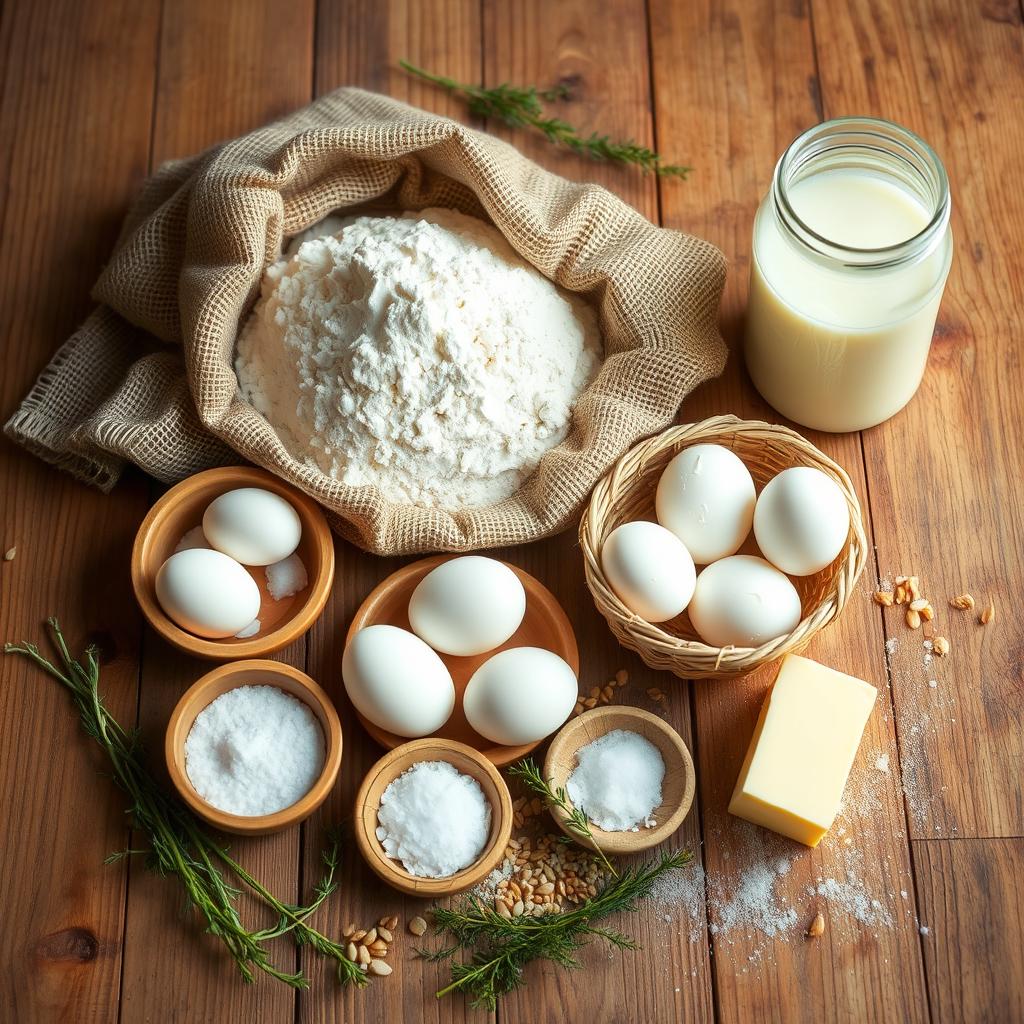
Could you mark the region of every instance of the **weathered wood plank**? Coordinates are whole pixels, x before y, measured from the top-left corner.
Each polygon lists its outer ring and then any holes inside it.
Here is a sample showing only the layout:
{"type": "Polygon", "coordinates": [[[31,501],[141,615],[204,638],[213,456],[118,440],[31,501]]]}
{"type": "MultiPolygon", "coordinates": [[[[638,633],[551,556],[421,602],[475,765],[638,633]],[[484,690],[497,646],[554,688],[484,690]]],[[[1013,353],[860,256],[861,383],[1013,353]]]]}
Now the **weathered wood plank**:
{"type": "MultiPolygon", "coordinates": [[[[148,151],[159,4],[112,1],[102,7],[63,2],[5,5],[0,23],[0,136],[5,140],[0,182],[4,246],[0,247],[0,392],[6,420],[46,362],[89,310],[88,292],[115,237],[121,210],[144,173],[148,151]]],[[[5,792],[0,844],[6,924],[0,946],[4,1014],[20,1022],[57,1020],[114,1021],[117,1017],[127,867],[103,865],[107,853],[124,847],[127,837],[122,798],[98,771],[107,769],[101,752],[84,734],[65,692],[26,661],[5,657],[0,664],[0,770],[5,792]]],[[[146,483],[136,476],[121,485],[116,501],[91,491],[4,440],[0,444],[0,549],[17,548],[14,560],[0,563],[0,640],[41,639],[44,617],[57,613],[77,650],[89,636],[104,648],[103,687],[110,709],[129,724],[136,708],[139,619],[129,592],[127,550],[146,503],[146,483]]]]}
{"type": "Polygon", "coordinates": [[[1024,456],[1019,439],[1024,412],[1017,324],[1024,288],[1020,254],[1024,241],[1024,194],[1007,186],[1024,158],[1024,100],[1017,86],[1024,71],[1024,35],[1017,3],[964,4],[951,0],[926,0],[890,5],[861,2],[813,5],[825,108],[829,115],[866,111],[907,125],[929,141],[944,160],[951,181],[955,254],[926,375],[919,394],[899,416],[865,435],[866,464],[877,528],[878,559],[882,574],[916,573],[938,610],[937,631],[951,639],[953,655],[927,665],[920,637],[909,633],[893,612],[887,630],[898,639],[891,661],[913,837],[1024,835],[1020,769],[1024,761],[1024,716],[1017,683],[1024,646],[1024,623],[1013,611],[1024,554],[1020,493],[1024,456]],[[997,605],[996,621],[983,629],[973,614],[948,609],[947,599],[966,590],[997,605]]]}
{"type": "MultiPolygon", "coordinates": [[[[312,81],[313,4],[309,0],[285,7],[272,3],[236,5],[190,2],[164,5],[152,164],[193,153],[217,141],[240,134],[309,101],[312,81]]],[[[201,937],[195,915],[182,916],[180,896],[173,885],[146,872],[141,863],[133,865],[129,887],[122,1020],[292,1021],[295,1011],[295,993],[267,977],[245,986],[216,939],[201,937]]],[[[159,753],[168,715],[183,691],[212,666],[173,651],[147,630],[143,650],[139,723],[150,748],[159,753]]],[[[230,840],[234,855],[281,898],[299,899],[300,832],[294,829],[278,836],[230,840]]],[[[273,947],[277,962],[287,970],[297,967],[298,955],[289,941],[279,940],[273,947]]],[[[301,640],[279,655],[296,666],[304,667],[305,643],[301,640]]],[[[243,915],[256,922],[251,904],[243,904],[243,915]]]]}
{"type": "MultiPolygon", "coordinates": [[[[617,0],[603,4],[597,17],[593,5],[577,0],[553,5],[534,0],[513,4],[484,0],[484,67],[487,86],[507,83],[544,89],[563,86],[569,97],[546,103],[545,111],[575,126],[585,137],[593,131],[617,139],[632,139],[653,148],[654,131],[651,104],[645,5],[639,0],[617,0]]],[[[513,143],[518,149],[552,171],[571,179],[596,182],[615,192],[650,219],[658,220],[658,199],[655,179],[627,166],[598,162],[552,145],[539,133],[491,122],[486,130],[513,143]]]]}
{"type": "Polygon", "coordinates": [[[953,841],[929,840],[911,842],[921,906],[922,943],[934,1024],[974,1024],[1024,1020],[1024,966],[1020,954],[1024,939],[1024,839],[968,839],[960,838],[953,841]]]}
{"type": "MultiPolygon", "coordinates": [[[[485,0],[484,9],[484,70],[488,86],[503,82],[547,88],[559,84],[567,86],[571,98],[550,103],[549,111],[587,134],[593,131],[653,146],[646,10],[640,0],[620,0],[602,5],[599,18],[585,1],[547,5],[536,0],[510,5],[485,0]]],[[[660,900],[617,923],[640,943],[640,952],[611,955],[598,943],[582,955],[588,981],[549,967],[531,967],[528,986],[506,999],[499,1009],[499,1018],[513,1021],[571,1019],[624,1020],[712,1020],[712,994],[705,919],[691,920],[686,909],[660,900]]],[[[575,627],[581,651],[581,691],[603,684],[621,667],[627,667],[632,681],[620,695],[624,702],[660,709],[693,749],[688,687],[651,670],[618,645],[595,608],[584,583],[578,547],[572,534],[503,555],[535,574],[558,595],[575,627]],[[644,692],[657,684],[669,696],[663,708],[653,705],[644,692]]],[[[575,180],[595,181],[613,191],[652,220],[658,220],[657,181],[629,167],[602,164],[554,147],[540,135],[491,123],[486,126],[550,170],[575,180]]],[[[701,859],[699,808],[695,806],[683,829],[664,848],[688,847],[695,853],[697,878],[701,859]]]]}
{"type": "MultiPolygon", "coordinates": [[[[757,673],[741,681],[696,683],[694,691],[706,862],[711,902],[717,1009],[722,1020],[818,1020],[824,1006],[841,1006],[855,1020],[924,1020],[927,1016],[920,951],[913,922],[911,871],[902,805],[895,777],[873,766],[897,762],[881,631],[866,590],[852,601],[841,622],[822,632],[807,654],[874,683],[882,690],[864,739],[843,819],[814,852],[731,818],[726,809],[771,671],[757,673]],[[819,907],[828,920],[825,940],[805,942],[802,933],[819,907]],[[859,921],[847,900],[856,890],[867,902],[868,910],[859,921]],[[831,898],[813,892],[822,884],[831,898]]],[[[799,131],[820,119],[812,33],[807,9],[802,4],[672,4],[655,1],[651,7],[656,121],[659,146],[672,152],[690,148],[695,171],[689,183],[662,187],[664,222],[690,230],[719,244],[731,262],[721,321],[733,354],[723,377],[699,390],[681,411],[686,422],[726,410],[748,418],[780,419],[755,395],[743,370],[739,341],[746,293],[753,217],[779,153],[799,131]]],[[[870,520],[859,436],[833,437],[811,433],[807,436],[849,470],[870,520]]]]}
{"type": "MultiPolygon", "coordinates": [[[[440,69],[464,81],[481,80],[479,4],[474,0],[435,0],[425,3],[320,0],[316,41],[316,86],[318,94],[348,84],[381,91],[424,108],[465,120],[465,107],[445,93],[409,77],[397,67],[402,57],[428,69],[440,69]]],[[[373,979],[366,990],[339,989],[332,972],[305,955],[304,963],[314,982],[310,991],[300,997],[300,1020],[352,1024],[362,1021],[438,1022],[493,1019],[493,1015],[469,1010],[461,996],[435,1001],[437,969],[416,959],[413,949],[421,943],[405,929],[409,918],[425,912],[430,903],[405,897],[383,885],[366,867],[349,836],[344,846],[340,888],[318,917],[327,932],[338,935],[349,922],[366,929],[384,916],[399,915],[401,920],[388,961],[395,972],[389,977],[373,979]]],[[[350,822],[355,793],[366,771],[383,753],[357,723],[342,686],[340,669],[345,633],[352,615],[374,585],[409,559],[382,559],[362,553],[346,543],[338,542],[334,594],[309,636],[308,671],[327,689],[337,704],[346,736],[340,784],[305,830],[304,873],[308,883],[318,872],[323,829],[332,824],[350,822]]]]}

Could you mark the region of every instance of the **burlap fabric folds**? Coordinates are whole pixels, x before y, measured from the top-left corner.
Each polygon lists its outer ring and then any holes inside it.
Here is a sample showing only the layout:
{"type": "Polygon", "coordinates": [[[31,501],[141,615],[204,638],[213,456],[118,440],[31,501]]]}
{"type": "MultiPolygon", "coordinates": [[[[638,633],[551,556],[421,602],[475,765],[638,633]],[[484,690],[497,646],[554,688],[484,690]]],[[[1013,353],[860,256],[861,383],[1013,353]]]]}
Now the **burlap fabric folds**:
{"type": "Polygon", "coordinates": [[[338,532],[363,548],[387,554],[476,549],[524,542],[557,532],[574,522],[594,483],[626,449],[672,422],[686,394],[723,369],[726,352],[716,324],[726,262],[718,249],[692,236],[657,228],[604,188],[571,182],[543,170],[509,145],[452,121],[361,90],[341,88],[284,119],[187,160],[168,163],[147,181],[128,216],[114,251],[92,294],[101,305],[60,349],[5,428],[10,436],[37,454],[106,491],[114,485],[127,459],[164,482],[176,481],[204,468],[248,459],[288,480],[323,504],[338,532]],[[289,454],[266,421],[239,394],[231,360],[238,326],[255,299],[263,270],[281,252],[282,240],[336,210],[377,201],[405,210],[443,205],[492,220],[524,258],[563,287],[586,295],[598,310],[607,355],[599,374],[577,403],[569,437],[549,453],[517,494],[496,506],[462,510],[427,509],[388,501],[374,488],[344,486],[289,454]]]}

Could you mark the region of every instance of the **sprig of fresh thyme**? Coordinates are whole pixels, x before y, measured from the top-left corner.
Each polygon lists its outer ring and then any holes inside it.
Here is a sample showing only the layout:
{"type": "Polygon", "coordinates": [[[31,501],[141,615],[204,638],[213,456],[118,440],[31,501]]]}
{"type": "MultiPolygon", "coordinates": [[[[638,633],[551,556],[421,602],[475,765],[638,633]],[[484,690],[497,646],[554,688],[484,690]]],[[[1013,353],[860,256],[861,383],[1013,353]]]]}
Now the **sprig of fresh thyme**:
{"type": "Polygon", "coordinates": [[[517,87],[505,83],[489,88],[459,82],[452,78],[428,72],[404,60],[398,63],[407,72],[441,87],[465,100],[470,111],[479,117],[499,120],[512,127],[532,128],[542,133],[551,142],[596,160],[632,165],[659,176],[685,179],[692,168],[666,163],[658,153],[631,140],[614,140],[608,134],[591,133],[588,137],[560,118],[545,115],[543,103],[569,98],[569,90],[564,84],[543,91],[533,87],[517,87]]]}
{"type": "Polygon", "coordinates": [[[545,780],[532,758],[526,758],[507,769],[509,775],[522,781],[528,789],[543,799],[550,805],[557,807],[566,815],[565,827],[578,838],[585,840],[596,854],[607,872],[614,877],[617,873],[615,868],[601,849],[595,839],[583,807],[575,807],[571,803],[564,787],[553,787],[549,781],[545,780]]]}
{"type": "Polygon", "coordinates": [[[688,851],[677,851],[652,862],[627,867],[594,897],[566,912],[506,919],[474,895],[452,909],[435,907],[433,913],[437,929],[454,941],[440,951],[418,951],[425,959],[435,962],[450,962],[450,983],[436,993],[438,998],[455,991],[462,991],[474,1006],[493,1010],[499,998],[524,984],[523,969],[531,962],[543,958],[571,970],[580,966],[575,954],[594,937],[620,949],[636,949],[635,941],[617,930],[595,926],[593,922],[617,912],[635,912],[640,901],[649,896],[656,881],[667,872],[685,867],[693,857],[688,851]],[[462,949],[473,953],[466,963],[454,959],[462,949]]]}
{"type": "MultiPolygon", "coordinates": [[[[297,989],[309,986],[304,973],[281,971],[270,962],[267,941],[289,933],[297,945],[307,945],[334,962],[341,983],[366,984],[365,974],[345,956],[344,948],[312,927],[308,920],[336,888],[335,875],[339,860],[339,836],[332,832],[322,856],[325,872],[315,887],[313,900],[305,906],[283,903],[230,856],[227,849],[205,831],[182,803],[168,795],[143,766],[138,732],[122,728],[105,706],[99,691],[99,668],[95,648],[89,647],[80,661],[72,658],[56,618],[47,620],[62,669],[50,662],[33,643],[5,644],[4,652],[27,657],[66,688],[78,710],[84,730],[100,744],[110,760],[115,781],[128,797],[132,824],[148,841],[147,865],[161,875],[176,877],[183,887],[188,901],[204,919],[207,931],[217,936],[229,951],[245,981],[252,982],[258,970],[297,989]],[[254,932],[242,924],[235,904],[244,886],[275,914],[276,924],[254,932]]],[[[130,850],[111,855],[107,862],[141,851],[130,850]]]]}

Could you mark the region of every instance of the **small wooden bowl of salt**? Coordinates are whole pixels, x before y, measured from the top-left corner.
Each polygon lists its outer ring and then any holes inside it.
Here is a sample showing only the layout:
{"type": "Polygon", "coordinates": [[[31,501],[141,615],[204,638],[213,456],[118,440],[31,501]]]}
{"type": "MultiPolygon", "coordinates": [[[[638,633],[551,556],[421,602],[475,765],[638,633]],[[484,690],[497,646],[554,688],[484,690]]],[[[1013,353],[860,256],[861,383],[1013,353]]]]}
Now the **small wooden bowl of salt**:
{"type": "MultiPolygon", "coordinates": [[[[572,805],[570,778],[579,767],[578,752],[613,733],[623,733],[641,737],[656,750],[625,738],[624,755],[650,762],[631,766],[646,774],[656,763],[655,750],[664,766],[660,787],[661,801],[649,808],[648,819],[652,825],[639,820],[632,828],[615,831],[602,829],[587,817],[597,847],[607,854],[624,855],[640,852],[657,845],[677,831],[691,808],[695,791],[695,771],[690,753],[679,734],[659,716],[641,709],[627,706],[610,706],[586,711],[565,725],[552,740],[544,764],[544,776],[553,789],[566,788],[572,805]]],[[[609,754],[613,763],[615,780],[634,796],[643,781],[626,778],[627,764],[614,764],[617,754],[613,749],[609,754]]],[[[569,815],[559,807],[551,807],[552,815],[562,831],[583,845],[594,848],[594,844],[567,828],[569,815]]],[[[600,767],[587,768],[600,778],[600,767]]],[[[616,799],[607,793],[602,795],[611,803],[616,799]]]]}
{"type": "Polygon", "coordinates": [[[245,835],[262,835],[282,831],[308,818],[324,801],[337,780],[342,756],[342,730],[337,712],[327,693],[309,676],[287,664],[270,660],[247,660],[223,665],[204,675],[185,692],[170,715],[165,736],[165,757],[170,778],[179,795],[194,813],[222,831],[245,835]],[[226,696],[232,706],[219,708],[218,721],[206,723],[193,756],[202,764],[191,764],[190,737],[201,715],[226,696]],[[250,813],[264,796],[289,794],[295,799],[267,813],[250,813]],[[226,796],[236,802],[247,802],[246,813],[234,813],[210,801],[226,796]],[[252,791],[263,777],[267,792],[252,791]],[[236,697],[252,697],[248,707],[236,697]],[[232,780],[232,762],[239,768],[232,780]],[[206,798],[198,790],[205,785],[206,798]]]}
{"type": "MultiPolygon", "coordinates": [[[[483,753],[465,744],[433,737],[407,742],[388,752],[369,770],[360,787],[355,800],[354,831],[357,845],[368,866],[385,882],[401,892],[425,898],[435,898],[457,894],[481,883],[503,860],[511,834],[513,813],[510,792],[500,773],[483,753]],[[488,826],[479,851],[471,863],[450,874],[434,877],[411,873],[400,860],[388,855],[378,832],[382,801],[392,784],[404,777],[408,779],[410,771],[438,767],[438,762],[455,770],[447,773],[453,777],[440,783],[439,800],[447,800],[449,793],[461,783],[472,789],[471,779],[476,784],[490,810],[488,826]]],[[[443,823],[453,817],[435,804],[436,820],[443,823]]],[[[432,859],[445,860],[445,851],[439,848],[432,859]]],[[[413,835],[407,847],[415,852],[417,837],[413,835]]],[[[395,794],[393,805],[400,805],[402,796],[392,789],[395,794]]],[[[436,845],[442,847],[445,841],[438,833],[436,845]]],[[[463,824],[457,820],[447,822],[458,828],[463,824]]],[[[451,835],[453,844],[465,837],[451,835]]]]}

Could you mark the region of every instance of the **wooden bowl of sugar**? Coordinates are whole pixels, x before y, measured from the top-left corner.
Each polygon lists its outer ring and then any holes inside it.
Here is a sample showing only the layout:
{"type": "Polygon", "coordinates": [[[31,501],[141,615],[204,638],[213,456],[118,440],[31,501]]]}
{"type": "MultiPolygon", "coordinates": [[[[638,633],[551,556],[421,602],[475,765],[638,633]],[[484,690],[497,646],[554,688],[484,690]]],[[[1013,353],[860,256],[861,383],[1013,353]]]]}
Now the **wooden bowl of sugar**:
{"type": "MultiPolygon", "coordinates": [[[[586,711],[565,725],[552,740],[544,764],[544,777],[554,789],[565,788],[569,777],[577,766],[577,751],[616,729],[638,734],[657,748],[665,767],[661,788],[662,802],[650,814],[657,824],[652,827],[639,827],[638,831],[606,831],[589,822],[597,846],[606,854],[627,855],[656,846],[677,831],[691,808],[695,792],[695,771],[690,753],[679,734],[661,718],[642,709],[626,706],[608,706],[586,711]]],[[[562,831],[584,846],[594,848],[594,844],[572,832],[567,826],[569,815],[559,807],[551,807],[551,813],[562,831]]]]}
{"type": "Polygon", "coordinates": [[[324,801],[337,780],[342,758],[342,731],[338,715],[328,695],[311,677],[289,665],[271,660],[248,660],[223,665],[204,675],[185,692],[172,712],[168,722],[165,738],[165,758],[171,780],[179,795],[195,814],[222,831],[245,835],[262,835],[282,831],[308,818],[324,801]],[[241,686],[265,686],[274,687],[300,700],[309,708],[323,732],[324,758],[321,770],[313,785],[295,802],[273,813],[249,816],[226,812],[205,800],[191,783],[186,766],[186,741],[198,715],[220,696],[241,686]]]}
{"type": "Polygon", "coordinates": [[[488,874],[502,863],[511,834],[513,813],[510,792],[500,773],[483,753],[465,744],[434,737],[411,741],[391,750],[370,769],[360,787],[355,800],[354,832],[358,848],[369,867],[385,882],[397,890],[413,896],[436,898],[460,893],[482,882],[488,874]],[[378,816],[382,795],[389,785],[415,764],[442,760],[479,783],[491,810],[490,830],[485,846],[475,861],[467,867],[449,876],[438,878],[413,875],[400,862],[388,856],[377,836],[378,816]]]}

